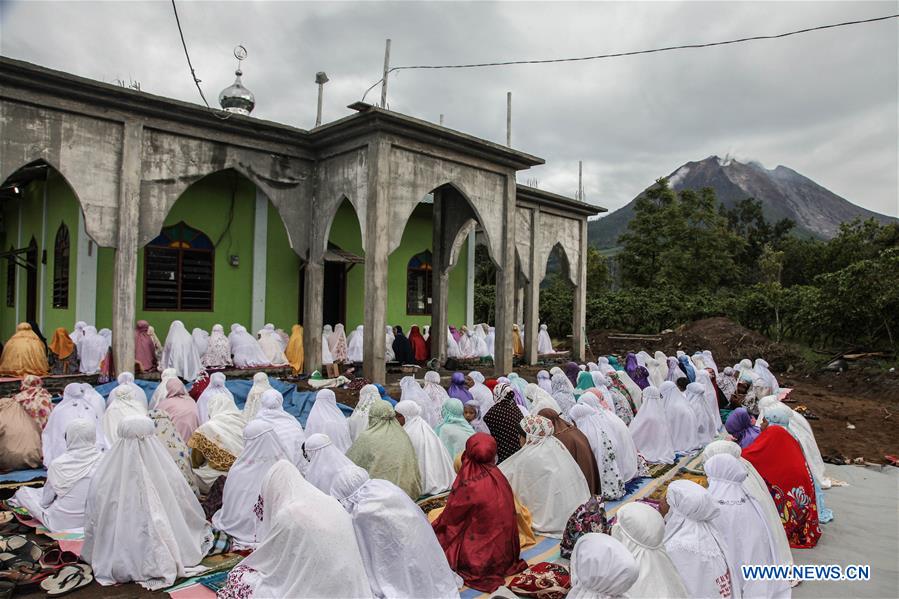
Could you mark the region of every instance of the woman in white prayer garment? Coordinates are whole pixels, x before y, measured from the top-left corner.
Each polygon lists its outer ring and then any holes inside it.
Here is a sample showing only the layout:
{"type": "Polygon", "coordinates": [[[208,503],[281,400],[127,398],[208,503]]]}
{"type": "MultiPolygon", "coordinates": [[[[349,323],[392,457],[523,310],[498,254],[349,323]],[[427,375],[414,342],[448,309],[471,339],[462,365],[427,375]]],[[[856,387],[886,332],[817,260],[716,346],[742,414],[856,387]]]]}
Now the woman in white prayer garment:
{"type": "Polygon", "coordinates": [[[768,364],[765,360],[759,358],[755,360],[753,371],[764,383],[765,387],[769,389],[768,394],[777,395],[779,392],[779,384],[775,376],[771,371],[768,364]]]}
{"type": "Polygon", "coordinates": [[[272,426],[268,423],[257,419],[247,425],[243,431],[244,449],[229,471],[224,485],[221,508],[213,515],[211,522],[214,527],[229,534],[240,549],[253,548],[262,540],[258,534],[257,527],[259,521],[254,511],[256,504],[261,493],[262,481],[271,466],[280,460],[290,459],[272,426]]]}
{"type": "Polygon", "coordinates": [[[212,544],[212,532],[199,502],[169,454],[156,437],[153,422],[147,417],[131,417],[120,423],[119,439],[100,463],[93,477],[85,510],[83,559],[91,565],[96,580],[103,586],[133,581],[150,590],[158,590],[172,585],[176,579],[189,576],[206,554],[212,544]]]}
{"type": "Polygon", "coordinates": [[[366,598],[373,597],[354,531],[352,519],[336,499],[312,486],[287,460],[281,460],[270,468],[263,481],[261,497],[263,508],[261,518],[263,528],[262,541],[253,553],[230,572],[227,585],[216,594],[221,599],[328,598],[366,598]]]}
{"type": "Polygon", "coordinates": [[[327,435],[320,433],[315,433],[308,436],[303,446],[304,456],[308,463],[306,470],[305,477],[308,481],[320,490],[330,488],[337,473],[344,467],[354,465],[352,461],[346,457],[344,452],[335,447],[327,435]]]}
{"type": "Polygon", "coordinates": [[[823,490],[832,487],[832,482],[825,472],[825,464],[810,424],[804,416],[776,399],[774,395],[762,397],[759,403],[759,420],[764,420],[766,411],[776,406],[782,406],[790,412],[789,425],[785,428],[800,442],[809,469],[823,490]]]}
{"type": "Polygon", "coordinates": [[[699,428],[693,411],[690,407],[684,394],[680,391],[675,383],[668,381],[664,381],[659,389],[665,414],[667,418],[673,447],[676,452],[683,453],[700,448],[703,444],[699,439],[699,428]]]}
{"type": "Polygon", "coordinates": [[[664,543],[666,551],[677,569],[691,598],[717,598],[726,599],[740,597],[739,589],[736,585],[735,570],[739,565],[728,562],[726,541],[714,523],[719,514],[719,507],[705,488],[690,480],[675,480],[670,483],[659,510],[665,517],[666,522],[664,543]]]}
{"type": "Polygon", "coordinates": [[[212,397],[209,402],[209,420],[198,426],[188,439],[187,444],[192,450],[191,455],[192,464],[202,492],[206,493],[218,477],[227,474],[233,464],[242,452],[244,447],[243,432],[246,422],[243,415],[231,398],[223,394],[219,394],[212,397]]]}
{"type": "Polygon", "coordinates": [[[169,379],[178,379],[177,371],[173,368],[167,368],[162,371],[159,383],[154,390],[149,403],[148,408],[151,410],[156,409],[159,403],[165,399],[167,395],[166,384],[169,379]]]}
{"type": "Polygon", "coordinates": [[[263,367],[269,365],[268,359],[256,339],[247,332],[246,328],[236,323],[231,325],[231,332],[228,337],[231,348],[234,366],[242,369],[263,367]]]}
{"type": "Polygon", "coordinates": [[[347,420],[351,441],[355,441],[361,432],[368,428],[369,418],[369,412],[375,401],[381,399],[380,393],[375,385],[367,384],[360,389],[359,398],[353,412],[347,420]]]}
{"type": "Polygon", "coordinates": [[[401,422],[414,448],[419,467],[421,478],[421,495],[435,495],[446,491],[450,489],[455,478],[455,473],[452,460],[445,446],[434,431],[421,417],[421,409],[416,402],[409,400],[404,400],[396,403],[395,410],[398,416],[402,418],[401,422]]]}
{"type": "Polygon", "coordinates": [[[78,383],[71,383],[65,387],[62,400],[52,410],[42,433],[42,449],[44,465],[49,468],[54,460],[66,452],[66,433],[68,425],[74,419],[84,419],[92,423],[95,428],[95,439],[98,449],[103,452],[108,446],[102,426],[103,413],[99,412],[92,402],[88,401],[85,397],[83,385],[78,383]]]}
{"type": "Polygon", "coordinates": [[[254,418],[260,407],[261,398],[263,393],[272,388],[267,374],[263,372],[257,372],[253,377],[253,384],[248,394],[243,410],[246,420],[248,421],[254,418]]]}
{"type": "Polygon", "coordinates": [[[306,439],[306,434],[300,422],[292,415],[283,410],[283,395],[275,389],[269,389],[263,393],[261,400],[261,406],[255,417],[254,421],[262,421],[272,426],[274,432],[286,451],[288,459],[294,463],[302,473],[308,464],[302,454],[302,446],[306,439]]]}
{"type": "Polygon", "coordinates": [[[400,382],[401,394],[400,399],[413,401],[418,404],[421,409],[421,416],[427,424],[433,428],[443,420],[439,413],[442,409],[442,403],[440,404],[439,409],[435,409],[435,402],[431,398],[419,384],[413,376],[407,376],[402,378],[400,382]]]}
{"type": "Polygon", "coordinates": [[[198,419],[198,424],[202,424],[209,420],[208,407],[209,402],[215,395],[225,395],[234,400],[233,394],[226,388],[226,377],[223,373],[217,372],[211,375],[208,386],[204,389],[197,401],[198,419]]]}
{"type": "Polygon", "coordinates": [[[461,327],[461,335],[459,339],[458,344],[461,356],[464,359],[469,359],[478,357],[474,345],[472,335],[466,326],[461,327]]]}
{"type": "Polygon", "coordinates": [[[364,329],[363,325],[358,325],[349,338],[347,344],[347,358],[350,363],[363,363],[363,333],[364,329]]]}
{"type": "Polygon", "coordinates": [[[577,540],[572,552],[570,567],[571,577],[571,588],[566,599],[621,599],[629,597],[637,598],[642,596],[629,592],[640,574],[635,560],[626,547],[609,535],[591,532],[584,535],[577,540]]]}
{"type": "Polygon", "coordinates": [[[342,504],[352,518],[356,538],[373,596],[379,598],[459,598],[458,589],[462,582],[450,569],[446,556],[430,524],[419,507],[399,487],[385,480],[371,479],[365,469],[352,465],[339,471],[329,493],[342,504]]]}
{"type": "Polygon", "coordinates": [[[40,521],[51,533],[83,528],[85,507],[92,477],[102,456],[96,445],[96,425],[88,420],[76,418],[68,422],[65,432],[66,451],[52,462],[48,470],[46,481],[42,489],[23,486],[18,490],[10,501],[11,504],[27,509],[33,518],[40,521]]]}
{"type": "Polygon", "coordinates": [[[431,370],[424,374],[422,388],[429,399],[427,410],[423,412],[423,417],[432,427],[436,427],[442,420],[442,410],[444,403],[449,397],[446,389],[441,384],[441,377],[438,372],[431,370]]]}
{"type": "Polygon", "coordinates": [[[80,366],[79,371],[84,374],[95,374],[99,371],[101,361],[106,358],[107,352],[109,348],[109,344],[107,339],[99,334],[94,326],[89,325],[84,327],[83,333],[81,338],[77,343],[78,355],[80,359],[80,366]]]}
{"type": "Polygon", "coordinates": [[[396,357],[392,347],[395,337],[393,331],[393,327],[389,325],[385,327],[385,360],[387,363],[396,361],[396,357]]]}
{"type": "Polygon", "coordinates": [[[539,355],[551,354],[555,353],[550,336],[549,336],[546,324],[541,324],[538,336],[538,345],[537,350],[539,355]]]}
{"type": "Polygon", "coordinates": [[[142,390],[135,385],[118,385],[109,394],[109,402],[102,419],[103,428],[107,441],[110,445],[118,441],[118,426],[125,419],[132,416],[148,416],[148,410],[146,396],[142,390]]]}
{"type": "Polygon", "coordinates": [[[212,329],[212,332],[208,339],[206,352],[200,357],[204,367],[209,368],[225,368],[233,365],[231,354],[231,347],[228,339],[221,324],[215,324],[212,329]]]}
{"type": "Polygon", "coordinates": [[[639,576],[628,592],[629,597],[652,599],[687,598],[688,594],[678,572],[664,548],[665,522],[657,510],[644,503],[632,502],[621,506],[617,512],[616,522],[612,527],[611,536],[622,543],[631,553],[635,559],[639,570],[639,576]]]}
{"type": "Polygon", "coordinates": [[[582,471],[570,453],[561,442],[553,436],[554,428],[549,420],[541,416],[527,416],[521,422],[521,427],[526,435],[525,445],[498,465],[517,497],[531,512],[533,530],[547,536],[560,538],[573,511],[590,498],[590,492],[582,471]]]}
{"type": "Polygon", "coordinates": [[[649,463],[661,463],[670,464],[674,462],[675,452],[671,438],[668,422],[662,403],[661,396],[658,389],[652,386],[648,386],[642,392],[642,406],[629,426],[629,430],[638,451],[649,463]]]}
{"type": "Polygon", "coordinates": [[[281,343],[281,339],[276,332],[273,324],[269,323],[264,326],[259,332],[258,343],[268,363],[273,366],[284,366],[288,365],[288,361],[281,343]]]}
{"type": "Polygon", "coordinates": [[[117,380],[118,386],[112,390],[106,400],[107,405],[112,401],[112,393],[121,387],[125,386],[131,388],[134,392],[136,398],[143,400],[145,406],[149,407],[147,396],[144,390],[134,382],[135,380],[133,373],[127,371],[123,371],[118,375],[117,380]]]}
{"type": "MultiPolygon", "coordinates": [[[[778,565],[774,537],[760,505],[755,498],[744,490],[742,484],[747,477],[747,472],[737,458],[727,454],[712,456],[704,462],[704,469],[709,481],[708,492],[718,505],[719,513],[714,522],[717,528],[723,535],[729,563],[733,566],[736,581],[742,597],[790,597],[790,586],[786,580],[747,580],[742,575],[739,565],[778,565]]],[[[782,529],[782,525],[778,522],[778,528],[782,529]]]]}
{"type": "Polygon", "coordinates": [[[485,341],[487,348],[488,353],[490,357],[494,357],[495,353],[495,327],[488,327],[488,330],[485,341]]]}
{"type": "Polygon", "coordinates": [[[190,334],[193,340],[202,364],[203,358],[208,350],[210,334],[206,331],[200,328],[194,328],[190,334]]]}
{"type": "Polygon", "coordinates": [[[464,357],[462,353],[461,348],[459,344],[455,339],[452,334],[449,328],[447,328],[446,338],[447,348],[447,358],[461,359],[464,357]]]}
{"type": "Polygon", "coordinates": [[[305,433],[310,436],[317,433],[321,433],[327,435],[334,447],[342,453],[346,452],[352,443],[347,420],[336,404],[336,395],[329,389],[322,389],[316,393],[314,403],[306,422],[305,433]]]}
{"type": "Polygon", "coordinates": [[[195,381],[203,367],[193,338],[180,320],[176,320],[171,323],[164,347],[160,367],[165,368],[174,368],[180,378],[189,381],[195,381]]]}

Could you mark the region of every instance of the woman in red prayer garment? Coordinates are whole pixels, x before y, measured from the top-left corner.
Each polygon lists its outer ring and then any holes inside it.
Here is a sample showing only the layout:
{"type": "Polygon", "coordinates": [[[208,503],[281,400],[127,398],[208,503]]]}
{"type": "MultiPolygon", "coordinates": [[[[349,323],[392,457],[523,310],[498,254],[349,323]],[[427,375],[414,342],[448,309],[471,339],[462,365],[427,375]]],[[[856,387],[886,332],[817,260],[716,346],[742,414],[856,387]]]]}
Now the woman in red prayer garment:
{"type": "Polygon", "coordinates": [[[424,363],[429,359],[430,355],[428,345],[421,333],[418,326],[412,325],[408,338],[411,345],[415,361],[419,363],[424,363]]]}
{"type": "Polygon", "coordinates": [[[504,583],[504,578],[527,569],[527,563],[519,557],[520,548],[513,493],[507,480],[495,464],[497,447],[495,439],[487,433],[476,433],[468,439],[462,458],[462,465],[455,480],[444,511],[432,525],[452,569],[463,578],[467,586],[483,592],[491,592],[504,583]]]}
{"type": "Polygon", "coordinates": [[[776,507],[779,513],[791,548],[813,548],[821,535],[813,479],[807,466],[800,443],[782,426],[769,424],[758,436],[753,443],[742,450],[742,457],[751,463],[763,478],[773,498],[776,507]]]}

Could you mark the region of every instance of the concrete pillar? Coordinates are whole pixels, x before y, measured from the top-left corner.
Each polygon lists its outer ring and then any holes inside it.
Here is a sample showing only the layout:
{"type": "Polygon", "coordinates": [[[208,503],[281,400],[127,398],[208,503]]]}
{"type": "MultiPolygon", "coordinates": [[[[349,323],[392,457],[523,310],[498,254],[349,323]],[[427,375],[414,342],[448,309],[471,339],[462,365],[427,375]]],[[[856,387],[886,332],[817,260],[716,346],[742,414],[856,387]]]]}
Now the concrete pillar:
{"type": "Polygon", "coordinates": [[[587,222],[586,218],[580,222],[580,236],[579,253],[580,257],[576,277],[576,284],[574,292],[574,303],[572,329],[572,358],[576,361],[585,361],[586,292],[587,286],[586,282],[587,270],[587,222]]]}
{"type": "Polygon", "coordinates": [[[539,248],[540,233],[539,228],[539,209],[534,209],[531,213],[531,218],[529,249],[530,253],[529,260],[530,266],[529,279],[525,284],[524,302],[525,306],[525,359],[527,364],[534,365],[538,360],[537,342],[539,326],[539,313],[540,279],[539,274],[542,269],[542,258],[539,248]]]}
{"type": "Polygon", "coordinates": [[[502,239],[496,240],[498,247],[498,265],[496,285],[495,334],[495,372],[499,375],[511,372],[513,368],[512,341],[512,329],[515,306],[515,275],[517,268],[515,258],[515,203],[516,185],[514,173],[507,176],[503,200],[503,232],[502,239]]]}
{"type": "Polygon", "coordinates": [[[124,125],[118,206],[117,241],[115,256],[112,293],[113,351],[115,365],[118,372],[132,370],[134,366],[134,340],[138,238],[139,230],[142,135],[143,131],[142,124],[126,120],[124,125]]]}
{"type": "Polygon", "coordinates": [[[254,230],[253,245],[253,270],[251,308],[251,334],[255,335],[265,324],[266,290],[267,258],[267,233],[268,211],[268,198],[257,186],[255,198],[254,230]]]}
{"type": "Polygon", "coordinates": [[[86,232],[83,212],[79,206],[78,217],[78,228],[76,234],[77,243],[76,248],[77,255],[75,271],[76,275],[75,296],[75,320],[90,323],[96,323],[97,260],[98,248],[88,236],[86,232]]]}
{"type": "Polygon", "coordinates": [[[432,215],[432,256],[433,260],[431,317],[430,342],[432,358],[437,358],[440,365],[445,363],[447,356],[447,334],[448,318],[447,314],[448,292],[448,272],[445,267],[448,260],[447,252],[451,250],[447,246],[445,236],[445,203],[442,192],[439,190],[434,193],[434,201],[432,215]]]}
{"type": "Polygon", "coordinates": [[[321,260],[306,262],[304,278],[304,304],[303,308],[304,320],[304,371],[311,372],[321,368],[323,315],[323,293],[324,265],[321,260]]]}
{"type": "Polygon", "coordinates": [[[473,229],[469,234],[467,240],[466,287],[466,317],[467,325],[471,328],[476,324],[474,321],[474,293],[475,271],[476,266],[475,262],[476,250],[476,230],[473,229]]]}
{"type": "Polygon", "coordinates": [[[374,383],[384,384],[386,380],[385,334],[386,308],[388,288],[389,223],[389,141],[377,140],[369,143],[368,197],[366,204],[365,232],[364,318],[363,359],[363,375],[374,383]]]}

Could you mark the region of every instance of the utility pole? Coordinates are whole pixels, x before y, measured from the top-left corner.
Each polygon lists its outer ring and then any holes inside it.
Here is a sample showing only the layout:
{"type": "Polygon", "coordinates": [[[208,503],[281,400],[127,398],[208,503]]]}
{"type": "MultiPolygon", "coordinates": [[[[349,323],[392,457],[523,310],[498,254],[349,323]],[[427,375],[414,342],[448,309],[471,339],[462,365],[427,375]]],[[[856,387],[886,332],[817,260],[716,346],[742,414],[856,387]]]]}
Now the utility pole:
{"type": "Polygon", "coordinates": [[[577,199],[582,202],[584,201],[584,197],[582,177],[582,161],[579,161],[578,187],[577,199]]]}
{"type": "Polygon", "coordinates": [[[511,134],[512,119],[511,115],[512,111],[512,93],[510,90],[507,94],[507,107],[506,130],[507,128],[506,137],[506,142],[507,146],[511,147],[511,134]]]}
{"type": "Polygon", "coordinates": [[[440,114],[439,118],[439,122],[440,126],[443,126],[444,122],[444,114],[440,114]]]}
{"type": "Polygon", "coordinates": [[[315,83],[318,84],[318,91],[317,110],[315,123],[315,127],[320,126],[322,121],[323,99],[323,90],[324,84],[330,81],[325,72],[317,72],[315,78],[315,83]]]}
{"type": "Polygon", "coordinates": [[[387,100],[387,93],[388,77],[390,65],[390,55],[391,39],[386,39],[385,51],[383,73],[381,95],[381,108],[386,108],[387,100]]]}

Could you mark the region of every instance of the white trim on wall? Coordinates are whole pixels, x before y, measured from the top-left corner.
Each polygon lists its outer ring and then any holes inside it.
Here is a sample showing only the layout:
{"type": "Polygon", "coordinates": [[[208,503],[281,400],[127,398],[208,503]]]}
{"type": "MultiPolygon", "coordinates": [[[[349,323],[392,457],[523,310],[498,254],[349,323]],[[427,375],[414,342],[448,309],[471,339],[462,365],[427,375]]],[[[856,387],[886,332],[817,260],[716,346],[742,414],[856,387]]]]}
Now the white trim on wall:
{"type": "Polygon", "coordinates": [[[268,198],[257,186],[254,225],[253,248],[253,268],[251,314],[251,334],[255,335],[265,324],[266,292],[267,246],[268,198]]]}
{"type": "Polygon", "coordinates": [[[83,213],[79,207],[78,218],[75,281],[75,321],[83,321],[92,325],[96,325],[97,267],[98,246],[88,236],[85,229],[83,213]]]}

